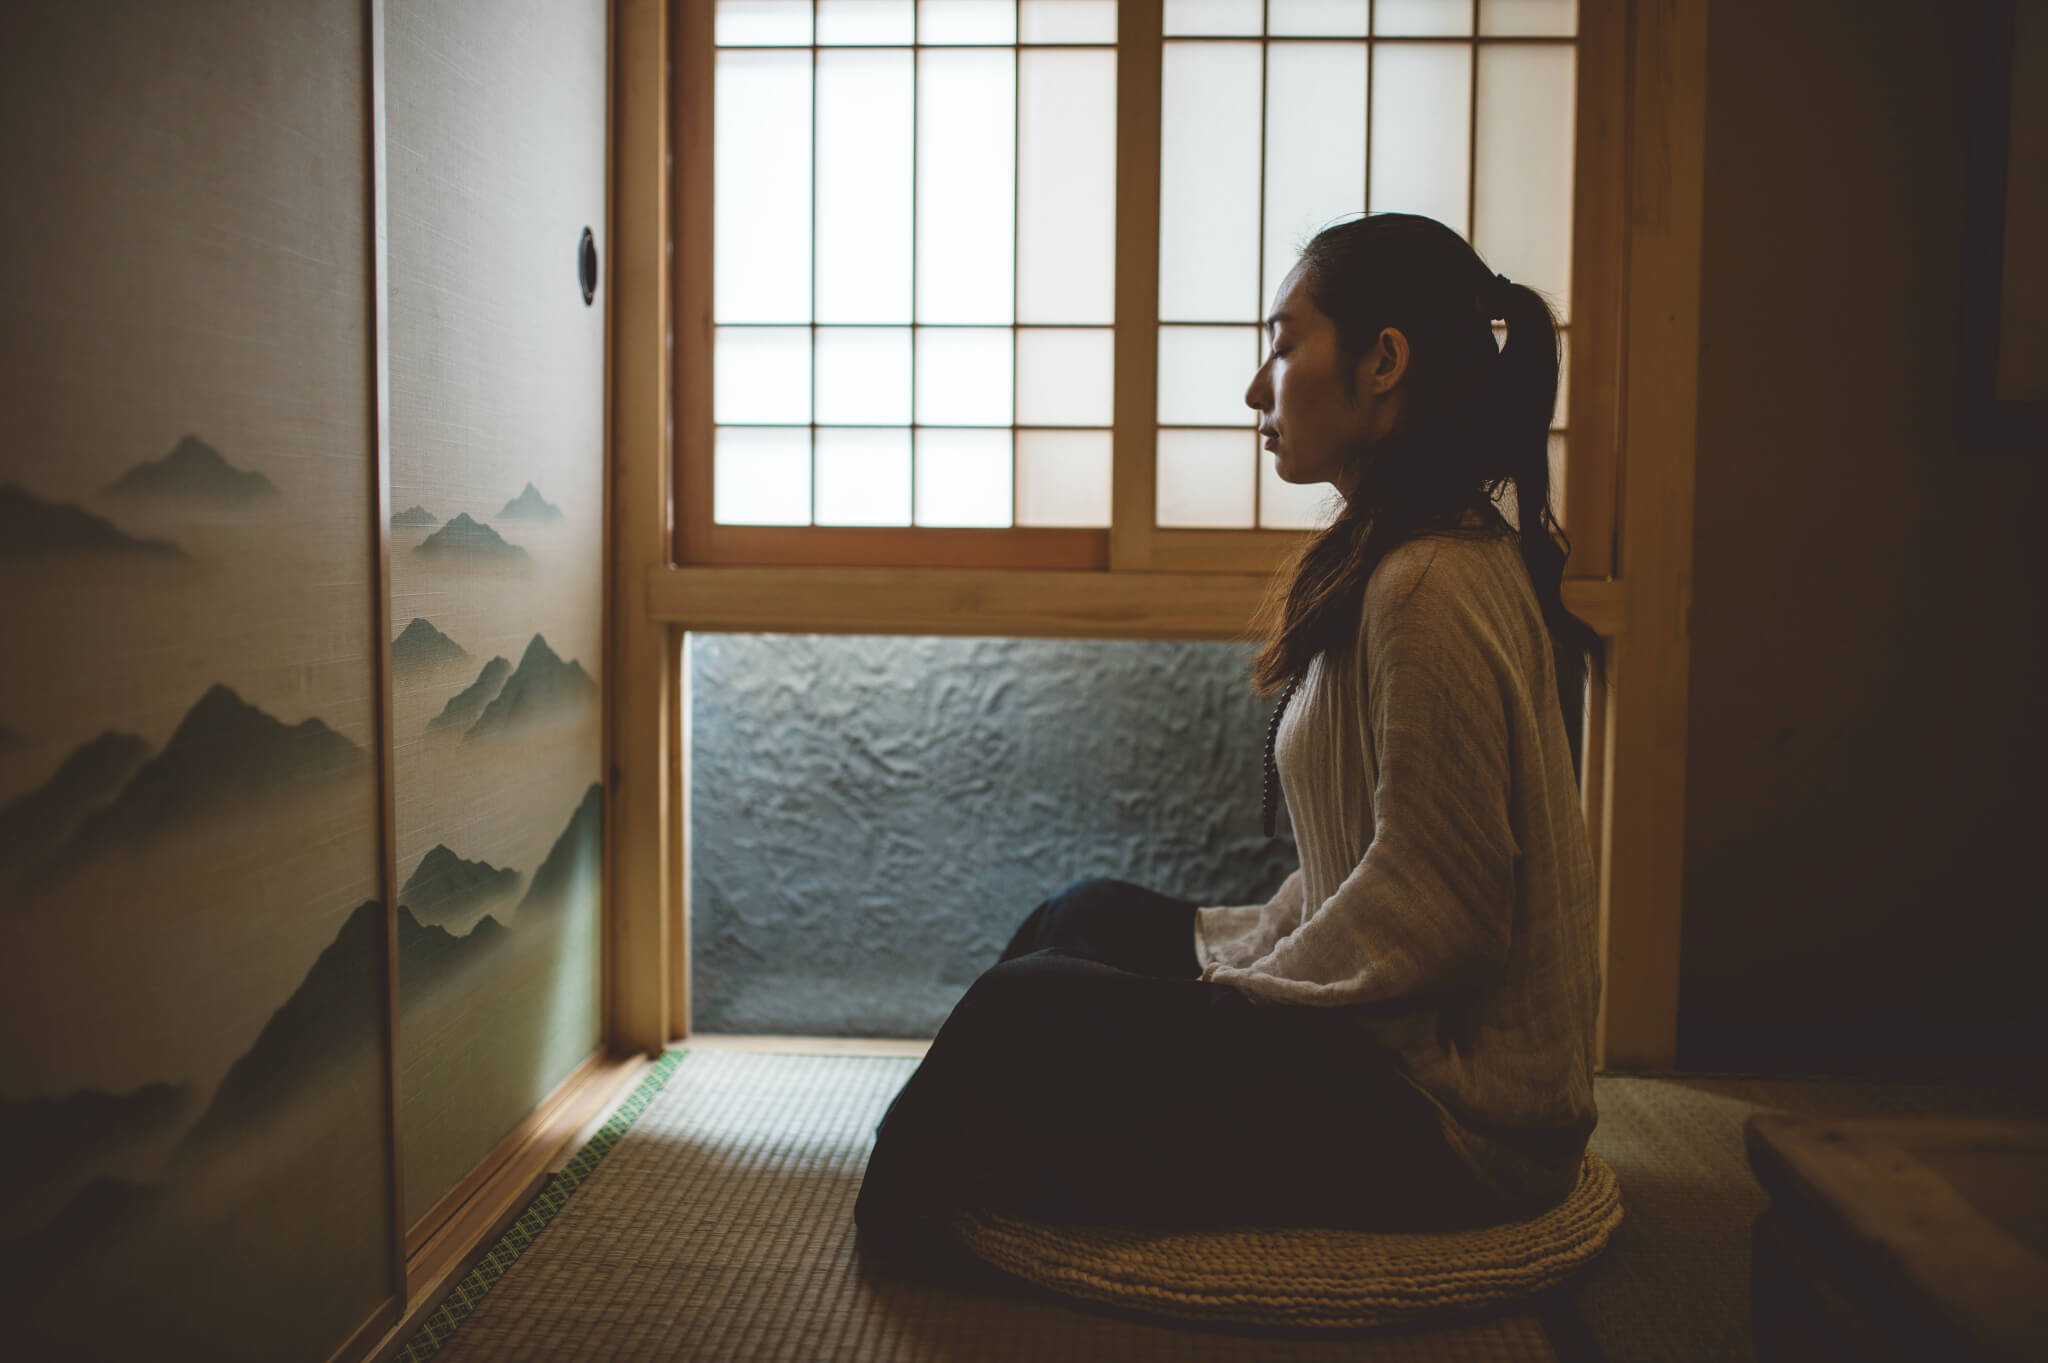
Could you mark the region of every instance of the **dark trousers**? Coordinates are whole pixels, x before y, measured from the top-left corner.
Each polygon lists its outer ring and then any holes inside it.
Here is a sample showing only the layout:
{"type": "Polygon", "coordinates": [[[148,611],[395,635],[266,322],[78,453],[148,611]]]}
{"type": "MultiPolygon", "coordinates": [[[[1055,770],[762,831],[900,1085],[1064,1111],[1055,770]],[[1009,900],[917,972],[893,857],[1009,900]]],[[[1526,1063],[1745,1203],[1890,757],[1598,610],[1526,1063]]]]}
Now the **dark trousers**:
{"type": "Polygon", "coordinates": [[[1496,1223],[1517,1214],[1472,1175],[1449,1149],[1429,1101],[1395,1071],[1344,1009],[1254,1005],[1228,986],[1201,982],[1192,943],[1194,905],[1126,882],[1097,879],[1074,884],[1032,910],[998,963],[982,974],[958,1003],[879,1126],[854,1215],[864,1244],[911,1250],[944,1244],[948,1224],[962,1210],[989,1209],[1054,1221],[1174,1225],[1284,1225],[1443,1230],[1496,1223]]]}

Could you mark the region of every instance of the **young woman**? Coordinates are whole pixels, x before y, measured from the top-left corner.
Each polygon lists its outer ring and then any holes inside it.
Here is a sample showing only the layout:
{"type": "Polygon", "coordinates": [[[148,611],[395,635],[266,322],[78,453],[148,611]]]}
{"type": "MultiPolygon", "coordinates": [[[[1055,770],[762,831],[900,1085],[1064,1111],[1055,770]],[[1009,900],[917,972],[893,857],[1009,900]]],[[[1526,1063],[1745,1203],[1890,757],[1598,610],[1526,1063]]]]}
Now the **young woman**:
{"type": "Polygon", "coordinates": [[[958,1212],[983,1207],[1058,1221],[1452,1230],[1532,1216],[1571,1190],[1593,1125],[1592,1044],[1599,985],[1595,881],[1559,692],[1560,654],[1600,662],[1598,637],[1560,603],[1567,544],[1550,511],[1547,435],[1559,374],[1556,325],[1543,297],[1488,270],[1466,242],[1434,219],[1379,213],[1323,230],[1281,285],[1269,326],[1271,351],[1246,391],[1283,480],[1334,485],[1344,504],[1283,577],[1253,681],[1281,699],[1268,734],[1268,821],[1277,764],[1302,863],[1266,904],[1205,907],[1117,880],[1084,880],[1039,905],[959,1003],[879,1127],[855,1214],[865,1244],[882,1250],[937,1244],[958,1212]],[[1518,526],[1495,502],[1511,487],[1518,526]]]}

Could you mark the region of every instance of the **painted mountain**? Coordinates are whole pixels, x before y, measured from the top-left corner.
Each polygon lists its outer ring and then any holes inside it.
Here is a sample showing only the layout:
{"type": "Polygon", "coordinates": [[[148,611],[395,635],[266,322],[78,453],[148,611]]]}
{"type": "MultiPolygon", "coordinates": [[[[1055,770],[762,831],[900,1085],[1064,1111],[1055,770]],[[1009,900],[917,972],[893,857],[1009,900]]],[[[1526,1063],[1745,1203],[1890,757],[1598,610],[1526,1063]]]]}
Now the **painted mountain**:
{"type": "Polygon", "coordinates": [[[368,900],[352,911],[331,943],[320,954],[297,989],[271,1017],[249,1050],[229,1068],[202,1118],[180,1144],[172,1166],[189,1165],[211,1146],[246,1140],[249,1132],[267,1130],[278,1111],[322,1081],[324,1070],[340,1061],[377,1052],[381,1045],[382,1006],[374,972],[382,951],[383,904],[368,900]]]}
{"type": "Polygon", "coordinates": [[[437,925],[424,924],[404,905],[398,911],[399,986],[401,998],[414,1003],[462,971],[465,967],[505,943],[511,936],[505,927],[487,913],[467,934],[457,935],[437,925]]]}
{"type": "Polygon", "coordinates": [[[603,846],[603,792],[600,784],[592,783],[530,883],[518,909],[522,915],[531,910],[543,912],[561,908],[580,887],[594,892],[601,883],[603,846]]]}
{"type": "MultiPolygon", "coordinates": [[[[384,911],[374,900],[353,910],[295,989],[221,1081],[199,1121],[179,1140],[155,1182],[103,1176],[84,1186],[57,1214],[28,1235],[0,1245],[0,1291],[12,1328],[75,1339],[66,1357],[248,1357],[248,1350],[177,1336],[202,1327],[216,1332],[233,1313],[229,1282],[328,1275],[372,1252],[388,1232],[380,1207],[365,1203],[356,1191],[381,1154],[353,1110],[378,1092],[385,1009],[379,980],[384,911]]],[[[309,1339],[274,1356],[319,1357],[309,1339]]],[[[144,1102],[166,1108],[175,1098],[145,1092],[144,1102]]]]}
{"type": "Polygon", "coordinates": [[[507,503],[499,514],[501,520],[522,520],[536,522],[556,521],[562,518],[562,512],[543,498],[533,483],[528,482],[520,495],[507,503]]]}
{"type": "Polygon", "coordinates": [[[175,544],[159,539],[144,539],[131,536],[108,521],[72,504],[46,502],[13,483],[0,484],[0,561],[34,559],[76,554],[119,554],[181,559],[188,557],[175,544]]]}
{"type": "Polygon", "coordinates": [[[464,512],[450,520],[415,548],[414,552],[432,556],[475,557],[493,560],[524,560],[527,556],[524,549],[506,542],[489,524],[475,521],[464,512]]]}
{"type": "Polygon", "coordinates": [[[157,1190],[129,1180],[98,1177],[67,1201],[56,1216],[25,1237],[0,1243],[0,1302],[7,1303],[11,1315],[21,1302],[32,1301],[38,1288],[62,1271],[76,1255],[133,1226],[162,1202],[157,1190]]]}
{"type": "Polygon", "coordinates": [[[77,748],[42,786],[0,806],[0,888],[12,883],[42,857],[73,835],[88,816],[111,801],[149,756],[149,746],[138,736],[109,731],[77,748]]]}
{"type": "Polygon", "coordinates": [[[251,705],[225,685],[214,685],[192,706],[160,754],[142,764],[110,804],[89,816],[28,880],[34,886],[58,879],[107,854],[137,846],[192,820],[254,802],[278,800],[362,767],[365,753],[316,718],[289,726],[251,705]]]}
{"type": "Polygon", "coordinates": [[[522,876],[513,868],[494,868],[485,862],[464,860],[446,846],[439,843],[425,855],[400,892],[401,910],[409,908],[423,924],[461,917],[516,892],[522,876]]]}
{"type": "Polygon", "coordinates": [[[447,702],[443,709],[427,726],[430,730],[455,727],[467,727],[499,693],[512,671],[511,663],[502,656],[494,656],[483,668],[474,682],[447,702]]]}
{"type": "Polygon", "coordinates": [[[423,617],[415,617],[394,641],[392,647],[392,662],[395,670],[404,671],[425,670],[461,662],[470,656],[467,652],[423,617]]]}
{"type": "Polygon", "coordinates": [[[182,498],[228,505],[245,504],[279,495],[277,487],[262,474],[235,469],[213,447],[189,433],[163,459],[137,464],[105,490],[110,497],[142,499],[182,498]]]}
{"type": "Polygon", "coordinates": [[[391,524],[394,528],[431,527],[439,523],[438,518],[421,506],[416,504],[404,510],[393,514],[391,524]]]}
{"type": "Polygon", "coordinates": [[[563,661],[547,644],[543,636],[536,634],[529,644],[518,667],[464,735],[466,739],[512,733],[596,702],[596,683],[577,661],[563,661]]]}
{"type": "Polygon", "coordinates": [[[167,1137],[192,1107],[194,1096],[191,1084],[152,1083],[122,1094],[89,1089],[54,1098],[0,1101],[0,1193],[12,1207],[55,1189],[60,1197],[83,1186],[91,1174],[135,1156],[156,1141],[167,1137]]]}

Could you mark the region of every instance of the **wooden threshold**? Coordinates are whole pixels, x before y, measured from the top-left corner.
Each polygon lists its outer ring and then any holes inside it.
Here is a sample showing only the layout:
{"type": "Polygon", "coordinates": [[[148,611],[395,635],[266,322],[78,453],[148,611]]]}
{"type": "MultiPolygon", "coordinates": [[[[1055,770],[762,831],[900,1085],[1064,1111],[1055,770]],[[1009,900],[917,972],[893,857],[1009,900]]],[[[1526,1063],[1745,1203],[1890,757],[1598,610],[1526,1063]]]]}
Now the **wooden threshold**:
{"type": "Polygon", "coordinates": [[[370,1353],[353,1355],[369,1363],[388,1363],[477,1261],[525,1209],[553,1173],[557,1172],[651,1063],[643,1054],[613,1055],[600,1050],[588,1057],[467,1177],[416,1224],[407,1237],[406,1304],[402,1314],[370,1353]]]}
{"type": "Polygon", "coordinates": [[[694,1034],[675,1044],[675,1049],[714,1052],[742,1052],[774,1054],[921,1058],[930,1047],[929,1040],[873,1038],[711,1035],[694,1034]]]}

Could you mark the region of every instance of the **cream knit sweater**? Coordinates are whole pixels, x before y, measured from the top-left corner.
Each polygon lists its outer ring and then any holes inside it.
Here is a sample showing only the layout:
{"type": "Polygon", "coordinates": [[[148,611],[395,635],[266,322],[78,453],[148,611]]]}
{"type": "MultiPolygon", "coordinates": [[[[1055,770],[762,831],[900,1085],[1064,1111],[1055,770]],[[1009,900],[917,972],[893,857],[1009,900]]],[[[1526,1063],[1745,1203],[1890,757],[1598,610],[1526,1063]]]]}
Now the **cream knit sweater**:
{"type": "Polygon", "coordinates": [[[1596,1119],[1592,1088],[1593,1033],[1600,987],[1595,876],[1563,721],[1551,644],[1514,537],[1427,535],[1396,547],[1371,576],[1354,647],[1318,657],[1304,676],[1278,730],[1275,755],[1302,863],[1267,904],[1200,908],[1194,934],[1204,976],[1266,1004],[1352,1008],[1362,1038],[1435,1102],[1447,1138],[1473,1168],[1515,1196],[1562,1197],[1596,1119]]]}

